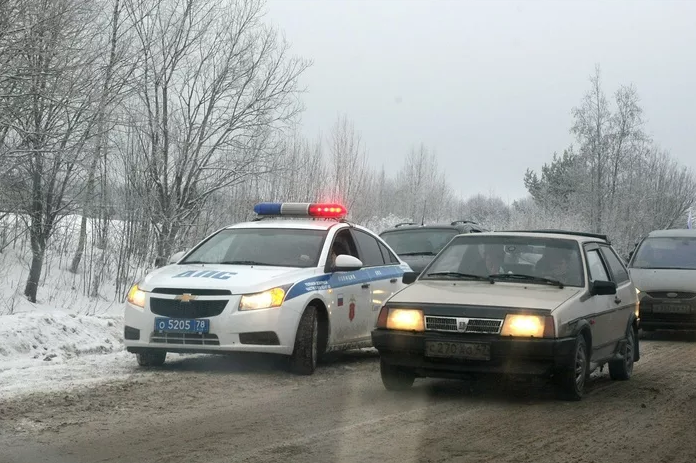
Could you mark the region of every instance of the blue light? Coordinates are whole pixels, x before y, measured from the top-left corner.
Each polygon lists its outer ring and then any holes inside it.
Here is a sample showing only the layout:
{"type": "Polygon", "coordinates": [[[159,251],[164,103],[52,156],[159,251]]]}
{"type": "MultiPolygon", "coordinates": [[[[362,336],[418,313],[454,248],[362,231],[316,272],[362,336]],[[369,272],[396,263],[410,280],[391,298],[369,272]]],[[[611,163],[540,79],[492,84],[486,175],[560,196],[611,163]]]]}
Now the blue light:
{"type": "Polygon", "coordinates": [[[258,215],[281,215],[281,211],[282,203],[272,203],[266,202],[268,203],[260,203],[254,206],[254,212],[258,215]]]}

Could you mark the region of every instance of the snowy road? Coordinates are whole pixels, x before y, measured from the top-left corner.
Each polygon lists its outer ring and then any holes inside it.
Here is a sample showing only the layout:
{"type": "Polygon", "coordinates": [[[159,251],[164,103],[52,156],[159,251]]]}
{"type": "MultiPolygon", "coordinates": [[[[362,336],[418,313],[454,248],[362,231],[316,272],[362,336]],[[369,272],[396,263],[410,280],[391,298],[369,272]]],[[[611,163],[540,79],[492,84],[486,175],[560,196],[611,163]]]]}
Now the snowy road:
{"type": "Polygon", "coordinates": [[[594,375],[586,398],[577,404],[555,401],[549,391],[526,387],[421,379],[411,392],[395,395],[384,390],[379,380],[376,354],[363,352],[342,355],[310,377],[296,377],[275,369],[279,366],[267,358],[229,358],[221,357],[173,358],[162,372],[133,374],[127,379],[70,391],[20,397],[0,403],[0,463],[166,462],[361,462],[372,461],[405,463],[450,461],[475,462],[632,462],[695,462],[696,456],[696,344],[692,336],[660,335],[642,341],[643,355],[630,382],[611,382],[606,372],[594,375]]]}

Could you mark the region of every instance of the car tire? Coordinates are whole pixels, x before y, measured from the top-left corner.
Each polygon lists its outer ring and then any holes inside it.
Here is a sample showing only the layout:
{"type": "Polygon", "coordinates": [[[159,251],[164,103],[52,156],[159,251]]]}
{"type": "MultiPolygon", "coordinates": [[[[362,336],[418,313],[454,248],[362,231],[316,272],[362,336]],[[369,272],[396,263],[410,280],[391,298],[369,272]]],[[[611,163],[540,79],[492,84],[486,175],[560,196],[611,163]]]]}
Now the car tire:
{"type": "Polygon", "coordinates": [[[589,363],[587,349],[587,344],[584,336],[580,333],[576,339],[573,354],[573,362],[571,367],[557,372],[557,382],[556,386],[558,397],[564,400],[577,401],[581,400],[584,394],[584,389],[588,376],[589,363]]]}
{"type": "Polygon", "coordinates": [[[626,336],[626,343],[622,352],[623,358],[610,361],[609,364],[609,373],[612,380],[629,380],[632,375],[634,364],[634,357],[636,350],[636,342],[637,338],[633,327],[629,327],[626,336]]]}
{"type": "Polygon", "coordinates": [[[305,310],[300,320],[296,336],[293,352],[289,358],[290,370],[294,373],[300,375],[312,375],[316,369],[319,354],[318,349],[318,321],[316,308],[313,306],[308,306],[305,310]]]}
{"type": "Polygon", "coordinates": [[[402,391],[410,389],[413,385],[415,380],[415,374],[412,372],[405,369],[394,366],[382,359],[380,361],[380,372],[382,381],[385,388],[390,391],[402,391]]]}
{"type": "Polygon", "coordinates": [[[144,367],[159,367],[164,365],[166,358],[167,352],[158,350],[150,350],[142,352],[136,353],[136,358],[139,366],[144,367]]]}

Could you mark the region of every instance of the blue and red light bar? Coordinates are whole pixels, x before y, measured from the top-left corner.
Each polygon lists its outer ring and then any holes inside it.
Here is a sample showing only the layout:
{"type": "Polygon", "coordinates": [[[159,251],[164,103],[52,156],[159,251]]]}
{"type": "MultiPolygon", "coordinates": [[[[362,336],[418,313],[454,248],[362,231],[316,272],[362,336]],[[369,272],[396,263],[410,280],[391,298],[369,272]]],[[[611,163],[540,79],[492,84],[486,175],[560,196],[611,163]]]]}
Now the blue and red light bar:
{"type": "Polygon", "coordinates": [[[347,216],[347,211],[343,205],[332,203],[273,203],[268,202],[264,203],[260,203],[254,206],[254,212],[260,216],[276,216],[299,217],[322,218],[341,218],[347,216]]]}

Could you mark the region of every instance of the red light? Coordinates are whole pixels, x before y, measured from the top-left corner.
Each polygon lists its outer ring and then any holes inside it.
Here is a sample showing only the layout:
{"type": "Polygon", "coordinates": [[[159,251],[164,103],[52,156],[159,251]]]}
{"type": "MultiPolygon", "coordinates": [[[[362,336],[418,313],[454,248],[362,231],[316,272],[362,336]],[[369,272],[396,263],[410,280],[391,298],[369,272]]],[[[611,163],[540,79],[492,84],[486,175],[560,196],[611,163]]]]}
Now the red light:
{"type": "Polygon", "coordinates": [[[311,204],[308,211],[310,216],[318,217],[333,218],[342,217],[346,215],[347,213],[346,209],[341,205],[337,204],[311,204]]]}

